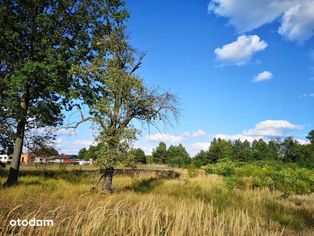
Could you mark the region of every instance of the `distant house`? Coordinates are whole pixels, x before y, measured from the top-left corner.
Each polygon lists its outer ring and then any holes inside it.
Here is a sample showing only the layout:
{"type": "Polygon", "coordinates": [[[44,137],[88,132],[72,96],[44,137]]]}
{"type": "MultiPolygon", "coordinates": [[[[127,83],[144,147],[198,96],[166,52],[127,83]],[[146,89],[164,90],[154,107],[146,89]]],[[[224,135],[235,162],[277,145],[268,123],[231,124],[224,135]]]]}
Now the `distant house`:
{"type": "Polygon", "coordinates": [[[36,156],[34,153],[29,152],[27,153],[22,153],[21,155],[20,162],[25,164],[34,163],[36,156]]]}
{"type": "Polygon", "coordinates": [[[41,162],[41,164],[46,163],[47,163],[47,159],[49,158],[46,157],[36,157],[34,161],[34,163],[40,164],[41,162]]]}
{"type": "Polygon", "coordinates": [[[77,155],[70,155],[63,154],[55,156],[48,161],[50,162],[56,163],[60,163],[77,164],[79,161],[79,159],[77,155]]]}
{"type": "Polygon", "coordinates": [[[2,154],[4,155],[0,155],[0,163],[7,164],[11,163],[12,159],[12,155],[2,154]]]}

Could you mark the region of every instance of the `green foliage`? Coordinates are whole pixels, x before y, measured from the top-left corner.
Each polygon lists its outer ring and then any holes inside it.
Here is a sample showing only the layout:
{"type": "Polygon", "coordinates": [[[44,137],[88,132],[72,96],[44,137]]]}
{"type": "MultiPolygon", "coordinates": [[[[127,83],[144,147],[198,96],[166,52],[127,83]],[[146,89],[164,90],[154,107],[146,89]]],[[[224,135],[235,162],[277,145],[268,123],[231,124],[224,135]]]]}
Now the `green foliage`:
{"type": "Polygon", "coordinates": [[[174,146],[172,145],[168,148],[167,153],[167,159],[180,158],[181,158],[184,165],[186,165],[190,163],[190,157],[188,153],[185,148],[184,148],[182,144],[177,145],[179,146],[174,146]]]}
{"type": "Polygon", "coordinates": [[[309,141],[312,146],[314,146],[314,130],[310,131],[307,137],[306,137],[309,141]]]}
{"type": "Polygon", "coordinates": [[[304,194],[314,192],[314,174],[312,170],[300,167],[295,164],[284,164],[281,162],[255,162],[248,164],[244,164],[232,162],[222,162],[215,164],[208,165],[206,168],[207,173],[212,174],[216,174],[224,176],[228,178],[228,181],[231,181],[235,183],[238,188],[268,188],[271,190],[278,190],[286,194],[294,193],[299,194],[304,194]]]}
{"type": "Polygon", "coordinates": [[[204,151],[202,150],[198,153],[197,153],[193,159],[196,161],[196,160],[202,163],[200,164],[202,165],[206,165],[210,163],[209,154],[208,156],[208,151],[204,151]]]}
{"type": "Polygon", "coordinates": [[[146,160],[147,164],[153,164],[154,162],[154,160],[152,156],[146,156],[146,160]]]}
{"type": "Polygon", "coordinates": [[[185,164],[182,158],[180,157],[174,157],[170,159],[168,159],[166,160],[166,164],[176,166],[181,168],[185,166],[185,164]]]}
{"type": "Polygon", "coordinates": [[[84,148],[81,149],[78,154],[79,158],[83,160],[91,160],[89,159],[96,160],[98,158],[98,154],[97,153],[100,149],[101,148],[101,144],[97,144],[96,146],[91,145],[88,149],[84,148]]]}
{"type": "Polygon", "coordinates": [[[174,165],[181,167],[183,167],[190,163],[191,161],[190,155],[188,153],[185,148],[181,143],[177,146],[171,145],[167,150],[167,146],[164,142],[160,142],[158,146],[153,150],[152,155],[153,158],[155,163],[160,163],[174,165]]]}
{"type": "Polygon", "coordinates": [[[198,176],[199,172],[197,167],[192,164],[190,164],[187,166],[188,170],[188,174],[190,178],[193,178],[198,176]]]}
{"type": "Polygon", "coordinates": [[[210,162],[211,163],[215,163],[219,161],[220,160],[228,160],[232,159],[232,143],[223,139],[217,138],[219,139],[214,138],[209,149],[208,154],[210,162]]]}
{"type": "Polygon", "coordinates": [[[197,159],[193,159],[191,163],[192,164],[197,168],[201,168],[203,165],[202,161],[197,159]]]}
{"type": "Polygon", "coordinates": [[[305,159],[307,154],[306,151],[306,149],[295,140],[291,137],[287,137],[282,143],[280,152],[281,152],[283,161],[290,162],[296,162],[305,159]]]}
{"type": "Polygon", "coordinates": [[[252,150],[249,142],[246,140],[243,142],[240,141],[242,140],[235,140],[232,144],[233,159],[241,162],[245,162],[251,159],[252,155],[252,150]]]}
{"type": "Polygon", "coordinates": [[[142,149],[138,148],[134,149],[131,149],[130,154],[136,163],[146,164],[146,157],[145,153],[142,149]]]}
{"type": "Polygon", "coordinates": [[[255,140],[252,143],[252,158],[255,160],[261,160],[265,158],[265,154],[267,153],[267,143],[262,139],[257,140],[259,141],[255,140]]]}
{"type": "Polygon", "coordinates": [[[43,146],[45,147],[41,147],[35,150],[33,150],[34,153],[39,156],[46,157],[59,155],[58,151],[55,148],[47,146],[43,146]]]}
{"type": "Polygon", "coordinates": [[[153,159],[155,163],[161,163],[165,164],[167,159],[167,147],[165,143],[164,142],[160,142],[158,146],[153,150],[152,155],[153,159]]]}
{"type": "Polygon", "coordinates": [[[150,124],[160,120],[169,121],[169,116],[176,115],[176,97],[168,92],[164,93],[160,93],[157,89],[149,89],[135,72],[140,68],[144,55],[139,53],[130,46],[127,35],[125,19],[122,18],[119,22],[115,21],[111,23],[114,29],[109,36],[105,35],[98,43],[97,47],[101,48],[105,48],[104,54],[84,65],[76,66],[73,70],[74,75],[87,83],[88,90],[81,91],[81,97],[89,108],[89,117],[82,120],[92,120],[99,128],[98,142],[102,144],[97,152],[97,163],[105,168],[112,168],[118,164],[123,162],[130,163],[131,159],[129,152],[138,132],[132,125],[135,120],[150,124]],[[91,99],[90,94],[96,95],[91,99]]]}
{"type": "MultiPolygon", "coordinates": [[[[20,157],[23,147],[25,134],[35,128],[41,128],[46,126],[55,127],[63,124],[64,115],[62,110],[70,110],[77,105],[78,99],[84,97],[84,102],[89,104],[97,92],[88,82],[75,75],[75,68],[89,64],[99,57],[103,57],[107,49],[103,47],[98,47],[100,40],[113,33],[115,24],[120,24],[128,15],[122,2],[118,0],[99,1],[79,0],[69,0],[47,1],[43,0],[31,1],[9,1],[1,1],[0,10],[0,20],[1,28],[0,37],[1,53],[0,90],[1,104],[0,117],[8,117],[3,121],[13,127],[9,131],[14,130],[15,145],[11,165],[11,170],[9,174],[7,184],[12,186],[18,179],[20,157]],[[81,92],[88,89],[88,93],[81,92]]],[[[11,139],[11,133],[5,137],[11,139]]],[[[11,142],[1,142],[6,144],[11,142]]]]}
{"type": "Polygon", "coordinates": [[[246,139],[243,143],[241,140],[227,141],[220,139],[213,139],[209,148],[207,151],[201,151],[193,157],[196,160],[200,160],[204,165],[216,163],[222,160],[224,161],[229,160],[241,162],[246,162],[264,160],[278,160],[286,163],[293,162],[305,166],[313,166],[314,156],[313,131],[311,131],[307,137],[311,144],[301,144],[296,140],[291,137],[288,137],[283,140],[276,139],[274,140],[270,140],[267,144],[263,139],[255,140],[251,144],[246,139]]]}
{"type": "Polygon", "coordinates": [[[229,177],[234,175],[235,171],[235,163],[231,161],[224,161],[216,164],[209,164],[206,168],[207,173],[211,174],[215,174],[229,177]]]}
{"type": "Polygon", "coordinates": [[[0,36],[2,68],[0,75],[1,88],[6,88],[3,92],[6,98],[2,102],[6,110],[6,114],[17,122],[23,120],[28,123],[28,128],[57,125],[62,123],[63,116],[61,112],[63,105],[73,96],[72,89],[77,82],[75,77],[71,77],[70,71],[72,67],[92,60],[100,51],[95,46],[100,39],[111,32],[109,22],[103,22],[96,20],[103,17],[107,19],[120,19],[124,12],[119,10],[122,3],[118,1],[107,1],[105,5],[96,0],[92,5],[88,0],[78,1],[74,0],[64,1],[44,1],[40,0],[35,2],[31,1],[5,1],[0,8],[0,23],[3,27],[0,36]]]}

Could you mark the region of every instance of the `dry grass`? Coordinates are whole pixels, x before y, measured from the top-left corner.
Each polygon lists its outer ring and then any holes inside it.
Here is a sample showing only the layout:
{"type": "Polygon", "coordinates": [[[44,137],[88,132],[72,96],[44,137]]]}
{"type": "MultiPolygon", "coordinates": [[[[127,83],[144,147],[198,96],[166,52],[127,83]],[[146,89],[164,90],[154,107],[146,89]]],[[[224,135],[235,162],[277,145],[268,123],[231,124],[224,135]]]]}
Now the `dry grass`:
{"type": "Polygon", "coordinates": [[[200,175],[195,178],[189,178],[181,169],[182,175],[179,179],[165,180],[158,179],[154,176],[120,177],[115,178],[116,193],[110,195],[106,195],[99,192],[90,192],[91,187],[99,180],[97,175],[72,176],[53,179],[45,179],[41,177],[23,176],[19,185],[8,189],[0,189],[0,198],[7,200],[0,203],[0,235],[158,235],[255,235],[313,235],[314,195],[300,196],[292,196],[284,200],[279,193],[270,192],[266,190],[234,190],[227,187],[221,177],[200,175]],[[9,220],[18,219],[54,219],[54,227],[10,227],[9,220]]]}

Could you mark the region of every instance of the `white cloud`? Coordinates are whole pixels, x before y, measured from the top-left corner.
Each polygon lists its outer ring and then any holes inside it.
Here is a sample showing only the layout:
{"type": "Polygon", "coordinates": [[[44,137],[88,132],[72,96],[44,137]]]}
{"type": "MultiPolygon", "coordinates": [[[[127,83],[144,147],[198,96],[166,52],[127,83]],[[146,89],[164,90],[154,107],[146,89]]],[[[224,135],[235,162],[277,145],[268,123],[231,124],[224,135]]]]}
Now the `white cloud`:
{"type": "Polygon", "coordinates": [[[64,140],[65,139],[59,138],[58,138],[53,142],[56,147],[62,147],[68,144],[69,144],[69,142],[64,140]]]}
{"type": "Polygon", "coordinates": [[[151,155],[154,148],[152,147],[141,145],[137,144],[139,145],[135,145],[134,148],[139,148],[143,150],[146,155],[151,155]]]}
{"type": "Polygon", "coordinates": [[[301,145],[310,144],[310,141],[306,139],[296,139],[296,141],[298,141],[301,145]]]}
{"type": "Polygon", "coordinates": [[[209,148],[211,143],[209,142],[199,142],[192,144],[192,148],[197,151],[205,150],[209,150],[207,149],[209,148]]]}
{"type": "Polygon", "coordinates": [[[268,137],[270,136],[275,137],[284,136],[288,130],[295,130],[302,129],[303,127],[299,125],[295,125],[286,120],[265,120],[256,124],[255,128],[246,130],[242,134],[246,136],[258,136],[268,137]]]}
{"type": "Polygon", "coordinates": [[[226,17],[229,19],[229,23],[235,27],[240,33],[251,31],[265,24],[270,23],[277,19],[281,19],[281,25],[278,30],[279,33],[288,39],[301,42],[310,38],[313,34],[314,24],[314,0],[259,0],[212,0],[209,4],[209,11],[214,13],[219,16],[226,17]]]}
{"type": "Polygon", "coordinates": [[[260,73],[254,78],[253,82],[259,82],[267,80],[271,80],[269,79],[273,78],[273,74],[271,72],[267,71],[264,71],[260,73]]]}
{"type": "Polygon", "coordinates": [[[212,138],[216,138],[216,139],[220,138],[221,139],[235,141],[233,140],[238,140],[238,139],[242,141],[248,140],[247,141],[251,142],[255,140],[257,140],[261,138],[263,138],[263,136],[253,136],[242,134],[231,135],[221,134],[216,134],[212,136],[212,138]]]}
{"type": "Polygon", "coordinates": [[[97,144],[95,141],[91,140],[77,140],[73,142],[74,145],[81,146],[89,146],[97,144]]]}
{"type": "Polygon", "coordinates": [[[175,143],[179,143],[187,139],[187,135],[185,134],[177,136],[168,134],[156,133],[157,134],[150,135],[146,137],[147,139],[147,140],[155,142],[164,142],[175,143]]]}
{"type": "Polygon", "coordinates": [[[51,133],[55,135],[61,135],[76,136],[78,132],[78,130],[72,129],[59,128],[49,127],[41,127],[43,128],[38,128],[31,131],[40,134],[51,133]]]}
{"type": "MultiPolygon", "coordinates": [[[[215,134],[210,136],[210,140],[217,138],[234,141],[235,140],[247,141],[252,142],[259,139],[270,140],[271,138],[284,137],[289,135],[288,132],[295,130],[303,129],[303,126],[293,124],[288,121],[284,120],[267,120],[257,123],[254,128],[246,130],[239,134],[215,134]]],[[[199,151],[202,150],[207,150],[210,145],[209,141],[202,143],[196,143],[192,144],[192,148],[199,151]]],[[[303,143],[305,141],[300,139],[299,141],[303,143]]]]}
{"type": "MultiPolygon", "coordinates": [[[[291,135],[287,132],[296,130],[303,129],[303,126],[293,124],[286,120],[265,120],[256,124],[254,128],[246,130],[239,134],[217,134],[211,135],[209,140],[216,138],[233,141],[238,139],[242,141],[242,142],[246,140],[252,143],[254,140],[265,139],[263,140],[268,141],[274,138],[281,137],[285,137],[291,135]]],[[[197,151],[206,150],[211,146],[211,142],[197,142],[192,144],[192,148],[197,151]]],[[[302,144],[308,143],[308,141],[303,139],[295,139],[302,144]]]]}
{"type": "Polygon", "coordinates": [[[96,145],[98,143],[92,140],[83,140],[83,139],[71,141],[69,140],[65,140],[62,138],[57,138],[54,142],[54,146],[57,147],[60,152],[63,153],[71,154],[76,153],[82,148],[86,147],[87,148],[92,145],[96,145]]]}
{"type": "Polygon", "coordinates": [[[314,97],[314,93],[310,93],[308,94],[303,94],[299,96],[299,98],[312,97],[314,97]]]}
{"type": "Polygon", "coordinates": [[[192,136],[195,137],[200,137],[205,135],[206,133],[202,130],[198,130],[194,132],[192,136]]]}
{"type": "Polygon", "coordinates": [[[253,54],[263,50],[268,46],[266,42],[260,39],[260,37],[256,35],[242,35],[237,38],[237,40],[231,43],[225,45],[220,48],[216,48],[214,52],[216,56],[217,61],[239,65],[245,64],[249,61],[253,54]]]}
{"type": "Polygon", "coordinates": [[[194,132],[186,132],[180,135],[174,135],[163,133],[158,133],[151,135],[150,135],[145,138],[149,141],[156,142],[160,142],[173,143],[171,144],[183,142],[189,138],[194,137],[200,137],[205,135],[205,132],[202,130],[198,130],[194,132]]]}
{"type": "Polygon", "coordinates": [[[279,33],[289,39],[289,40],[301,42],[305,41],[309,39],[313,36],[314,30],[314,0],[310,0],[308,1],[303,1],[297,4],[285,12],[282,18],[282,24],[278,30],[279,33]]]}

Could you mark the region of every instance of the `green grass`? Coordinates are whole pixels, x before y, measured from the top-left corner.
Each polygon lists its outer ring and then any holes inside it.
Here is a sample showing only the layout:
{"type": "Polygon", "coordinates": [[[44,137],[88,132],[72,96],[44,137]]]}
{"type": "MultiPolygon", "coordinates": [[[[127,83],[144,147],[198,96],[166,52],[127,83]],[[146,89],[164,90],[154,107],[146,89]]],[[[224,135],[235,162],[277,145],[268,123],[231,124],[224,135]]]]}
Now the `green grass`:
{"type": "MultiPolygon", "coordinates": [[[[152,174],[142,174],[134,177],[120,176],[114,178],[115,192],[110,195],[92,190],[99,178],[97,172],[90,173],[70,174],[70,171],[58,170],[57,175],[51,176],[39,175],[35,176],[27,175],[20,178],[19,184],[11,188],[0,188],[0,198],[6,200],[0,202],[0,235],[5,235],[11,233],[23,235],[249,235],[314,235],[314,194],[284,196],[278,191],[262,187],[239,188],[228,183],[223,176],[211,175],[205,175],[203,170],[199,170],[197,175],[191,174],[188,170],[176,169],[182,174],[178,179],[162,179],[152,174]],[[29,219],[34,218],[53,219],[55,223],[54,228],[18,228],[12,229],[9,225],[9,220],[18,218],[29,219]]],[[[0,181],[4,182],[5,178],[1,176],[0,181]]]]}
{"type": "Polygon", "coordinates": [[[241,189],[267,188],[270,190],[275,190],[283,192],[285,195],[296,194],[308,194],[314,192],[314,171],[310,169],[300,167],[295,164],[286,164],[278,162],[264,162],[242,163],[237,163],[229,161],[206,166],[206,172],[209,174],[217,174],[225,177],[226,182],[241,189]]]}

